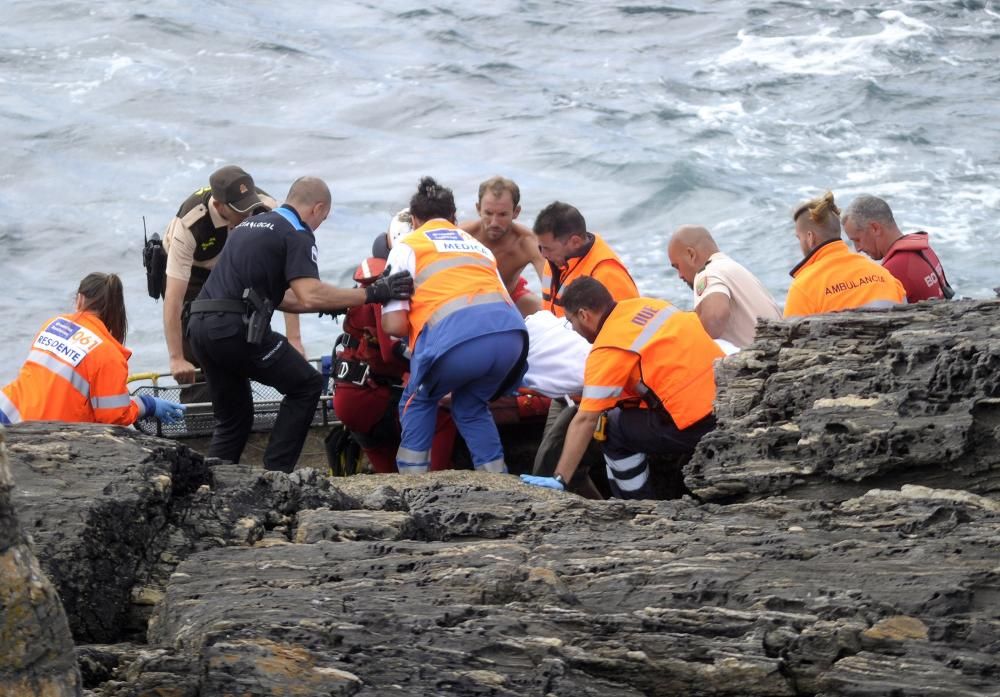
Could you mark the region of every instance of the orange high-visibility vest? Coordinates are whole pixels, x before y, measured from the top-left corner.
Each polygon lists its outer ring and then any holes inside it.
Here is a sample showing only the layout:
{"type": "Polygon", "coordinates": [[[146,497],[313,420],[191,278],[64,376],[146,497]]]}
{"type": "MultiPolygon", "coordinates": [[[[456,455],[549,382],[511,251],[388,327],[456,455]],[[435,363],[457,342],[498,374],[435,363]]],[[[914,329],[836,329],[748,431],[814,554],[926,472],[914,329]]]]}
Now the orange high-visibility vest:
{"type": "Polygon", "coordinates": [[[542,308],[562,318],[565,314],[562,305],[562,296],[565,289],[576,278],[587,276],[592,277],[601,282],[608,290],[614,300],[619,301],[638,297],[639,293],[635,283],[624,264],[618,256],[603,240],[599,235],[594,233],[594,242],[587,254],[579,258],[568,259],[566,267],[560,269],[559,279],[553,279],[550,263],[544,264],[542,283],[542,308]]]}
{"type": "Polygon", "coordinates": [[[417,338],[426,326],[431,326],[457,311],[469,306],[494,302],[513,304],[498,274],[496,262],[489,250],[472,236],[443,219],[435,219],[428,222],[401,240],[415,252],[414,294],[410,300],[409,320],[410,324],[410,348],[416,347],[417,338]]]}
{"type": "Polygon", "coordinates": [[[56,317],[49,320],[35,337],[30,353],[17,378],[0,391],[0,409],[12,424],[20,421],[51,420],[74,422],[95,422],[128,425],[133,423],[139,415],[139,405],[131,399],[127,390],[128,362],[131,352],[116,340],[97,316],[89,311],[56,317]]]}
{"type": "Polygon", "coordinates": [[[594,342],[587,362],[581,410],[590,411],[588,400],[606,400],[613,398],[622,401],[639,398],[648,405],[661,403],[678,428],[684,429],[712,413],[716,389],[713,362],[725,354],[704,329],[696,313],[681,311],[666,301],[640,297],[618,303],[606,320],[594,342]],[[602,363],[620,361],[622,351],[638,354],[639,359],[637,368],[630,377],[630,385],[607,385],[595,384],[594,376],[602,373],[602,363]]]}
{"type": "Polygon", "coordinates": [[[852,252],[842,240],[836,239],[820,245],[790,272],[794,279],[789,289],[784,311],[784,318],[804,316],[865,307],[871,308],[884,307],[906,302],[906,295],[902,284],[887,270],[864,255],[852,252]]]}

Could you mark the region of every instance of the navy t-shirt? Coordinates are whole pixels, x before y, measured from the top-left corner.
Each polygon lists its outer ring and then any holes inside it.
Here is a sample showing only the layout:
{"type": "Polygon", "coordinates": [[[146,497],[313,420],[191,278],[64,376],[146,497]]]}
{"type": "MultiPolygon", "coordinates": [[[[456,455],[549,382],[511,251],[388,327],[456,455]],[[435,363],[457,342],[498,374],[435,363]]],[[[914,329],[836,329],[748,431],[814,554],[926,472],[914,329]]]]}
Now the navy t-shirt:
{"type": "Polygon", "coordinates": [[[245,288],[253,288],[262,298],[267,297],[276,308],[282,301],[291,281],[297,278],[319,278],[314,234],[293,208],[285,204],[276,210],[250,217],[230,232],[227,241],[199,295],[199,299],[241,299],[245,288]]]}

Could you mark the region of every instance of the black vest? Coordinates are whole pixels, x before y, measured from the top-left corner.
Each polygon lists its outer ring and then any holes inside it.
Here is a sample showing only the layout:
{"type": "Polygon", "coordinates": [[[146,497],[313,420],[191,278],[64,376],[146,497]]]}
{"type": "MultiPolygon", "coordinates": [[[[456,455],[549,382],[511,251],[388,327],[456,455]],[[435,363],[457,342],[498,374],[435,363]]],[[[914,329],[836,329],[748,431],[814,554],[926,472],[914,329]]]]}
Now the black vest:
{"type": "Polygon", "coordinates": [[[176,217],[182,220],[196,208],[201,207],[201,215],[194,220],[188,222],[187,226],[193,235],[196,245],[194,252],[194,260],[204,262],[213,258],[220,253],[228,235],[228,228],[225,224],[220,227],[215,227],[209,212],[209,200],[211,196],[211,190],[208,186],[195,192],[184,201],[178,211],[176,217]]]}
{"type": "MultiPolygon", "coordinates": [[[[183,221],[189,214],[195,219],[185,221],[195,241],[194,261],[205,262],[217,256],[225,245],[228,235],[228,227],[225,223],[220,227],[214,226],[209,210],[209,200],[211,196],[211,187],[206,187],[196,191],[183,202],[175,216],[183,221]],[[200,207],[200,215],[191,213],[200,207]]],[[[192,266],[190,278],[185,296],[185,301],[190,301],[196,298],[211,271],[202,267],[192,266]]],[[[258,196],[270,196],[266,192],[255,186],[258,196]]]]}

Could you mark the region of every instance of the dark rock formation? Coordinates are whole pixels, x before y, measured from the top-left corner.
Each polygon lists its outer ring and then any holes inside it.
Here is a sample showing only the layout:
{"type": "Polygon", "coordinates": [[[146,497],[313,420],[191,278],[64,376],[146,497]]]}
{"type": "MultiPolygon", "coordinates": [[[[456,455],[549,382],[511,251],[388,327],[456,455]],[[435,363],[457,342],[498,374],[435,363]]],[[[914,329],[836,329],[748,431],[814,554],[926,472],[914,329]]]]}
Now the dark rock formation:
{"type": "MultiPolygon", "coordinates": [[[[139,534],[174,560],[168,575],[165,562],[134,593],[156,599],[146,646],[81,646],[79,652],[93,694],[108,697],[141,695],[487,695],[997,695],[999,642],[994,599],[1000,595],[999,541],[1000,503],[964,492],[908,487],[900,491],[876,491],[839,504],[781,498],[726,506],[690,502],[590,502],[570,495],[528,488],[512,477],[460,472],[421,477],[358,477],[337,481],[338,489],[308,470],[286,475],[227,465],[212,473],[213,484],[173,498],[162,527],[139,534]]],[[[120,474],[141,490],[144,482],[127,469],[120,474]]]]}
{"type": "Polygon", "coordinates": [[[525,486],[514,477],[462,471],[422,476],[357,476],[333,481],[308,468],[289,475],[207,462],[184,446],[111,426],[18,425],[7,433],[14,477],[26,485],[15,492],[13,504],[34,534],[40,560],[62,593],[75,633],[85,684],[94,696],[435,695],[661,695],[865,697],[1000,697],[1000,523],[993,410],[997,381],[996,302],[929,305],[877,315],[852,314],[765,327],[757,347],[723,364],[722,425],[687,466],[688,484],[701,496],[736,503],[596,501],[525,486]]]}
{"type": "Polygon", "coordinates": [[[0,427],[0,694],[10,697],[41,695],[59,697],[81,694],[81,679],[74,655],[72,639],[66,617],[55,589],[41,569],[15,513],[11,498],[14,483],[6,458],[4,429],[0,427]]]}
{"type": "Polygon", "coordinates": [[[686,485],[700,498],[727,502],[779,495],[841,501],[876,487],[895,488],[907,483],[962,489],[984,494],[1000,493],[1000,301],[928,302],[887,311],[838,313],[789,322],[769,322],[760,327],[753,347],[727,359],[717,368],[719,428],[704,439],[685,471],[686,485]]]}

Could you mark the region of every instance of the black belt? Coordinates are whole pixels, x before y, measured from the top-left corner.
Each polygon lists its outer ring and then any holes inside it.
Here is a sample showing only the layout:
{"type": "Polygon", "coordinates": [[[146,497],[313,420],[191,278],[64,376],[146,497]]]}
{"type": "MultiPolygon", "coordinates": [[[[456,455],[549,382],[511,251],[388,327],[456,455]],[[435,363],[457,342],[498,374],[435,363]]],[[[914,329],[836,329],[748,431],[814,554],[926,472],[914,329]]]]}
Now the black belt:
{"type": "Polygon", "coordinates": [[[203,299],[191,301],[189,308],[189,313],[211,313],[215,312],[228,313],[246,314],[247,310],[247,306],[245,302],[241,300],[229,299],[203,299]]]}

